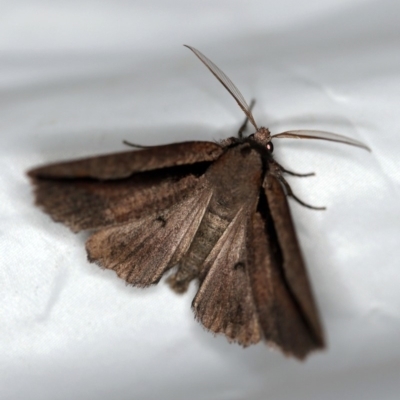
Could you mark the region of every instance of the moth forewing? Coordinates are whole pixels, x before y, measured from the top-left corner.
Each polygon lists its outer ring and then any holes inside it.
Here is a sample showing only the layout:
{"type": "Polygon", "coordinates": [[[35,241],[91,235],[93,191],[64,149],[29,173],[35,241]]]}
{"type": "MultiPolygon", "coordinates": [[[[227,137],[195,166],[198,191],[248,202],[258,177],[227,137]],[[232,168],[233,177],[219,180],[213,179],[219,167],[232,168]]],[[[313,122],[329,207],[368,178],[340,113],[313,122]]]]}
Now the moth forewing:
{"type": "Polygon", "coordinates": [[[208,272],[201,284],[192,304],[196,317],[206,328],[216,333],[224,333],[229,340],[245,346],[259,342],[263,338],[249,280],[247,251],[246,246],[248,230],[248,213],[241,208],[235,217],[230,223],[203,263],[208,272]]]}
{"type": "Polygon", "coordinates": [[[283,279],[301,314],[309,331],[310,337],[312,337],[316,348],[324,346],[324,335],[317,308],[315,303],[298,241],[286,196],[282,186],[276,177],[272,174],[266,174],[263,185],[276,237],[279,247],[283,279]]]}
{"type": "Polygon", "coordinates": [[[187,251],[198,229],[211,198],[212,192],[205,189],[201,191],[195,190],[183,200],[174,204],[170,208],[135,221],[129,221],[99,230],[88,239],[86,246],[89,260],[97,263],[104,268],[114,269],[119,276],[130,284],[141,287],[145,287],[158,282],[164,273],[178,263],[182,257],[187,251]]]}
{"type": "Polygon", "coordinates": [[[148,215],[157,210],[167,209],[187,196],[197,185],[198,179],[207,169],[211,162],[219,157],[224,150],[220,145],[210,142],[184,142],[162,146],[157,146],[144,150],[124,152],[47,165],[30,170],[28,174],[34,186],[36,203],[57,222],[63,222],[75,232],[82,230],[93,230],[122,223],[148,215]]]}

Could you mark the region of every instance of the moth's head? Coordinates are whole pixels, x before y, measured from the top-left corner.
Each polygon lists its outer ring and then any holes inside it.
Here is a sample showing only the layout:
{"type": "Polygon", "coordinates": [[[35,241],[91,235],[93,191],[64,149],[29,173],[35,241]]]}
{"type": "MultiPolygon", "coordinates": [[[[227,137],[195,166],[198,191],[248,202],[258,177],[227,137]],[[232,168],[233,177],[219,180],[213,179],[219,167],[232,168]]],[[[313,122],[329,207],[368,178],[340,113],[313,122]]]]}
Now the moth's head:
{"type": "Polygon", "coordinates": [[[273,152],[273,145],[271,139],[271,134],[268,128],[262,127],[260,127],[257,131],[257,132],[252,135],[254,140],[258,143],[264,147],[271,153],[273,152]]]}

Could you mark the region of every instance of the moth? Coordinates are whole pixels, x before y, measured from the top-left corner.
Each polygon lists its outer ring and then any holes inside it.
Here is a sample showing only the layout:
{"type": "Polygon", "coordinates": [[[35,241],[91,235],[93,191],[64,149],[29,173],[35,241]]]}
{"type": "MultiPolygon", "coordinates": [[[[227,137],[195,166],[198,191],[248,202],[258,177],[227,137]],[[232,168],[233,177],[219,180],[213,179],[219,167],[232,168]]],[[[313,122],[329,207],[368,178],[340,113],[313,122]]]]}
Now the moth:
{"type": "Polygon", "coordinates": [[[312,351],[325,347],[324,334],[297,239],[287,199],[288,195],[307,207],[311,207],[295,196],[285,178],[285,174],[304,176],[287,170],[273,159],[273,140],[280,138],[304,138],[330,140],[368,149],[365,145],[355,140],[328,132],[307,130],[288,131],[272,135],[267,128],[257,126],[252,113],[253,102],[249,106],[235,85],[214,63],[193,47],[187,46],[205,65],[234,98],[247,118],[236,136],[219,142],[192,141],[149,147],[132,145],[141,149],[46,165],[30,170],[28,174],[34,186],[36,203],[57,222],[62,222],[75,232],[86,230],[92,231],[85,245],[89,261],[114,271],[130,285],[141,287],[157,284],[166,272],[173,269],[167,280],[171,288],[178,293],[185,292],[192,280],[198,281],[198,290],[192,303],[195,318],[209,331],[226,335],[228,340],[246,346],[265,341],[288,355],[303,359],[312,351]],[[249,120],[256,131],[245,137],[243,133],[249,120]]]}

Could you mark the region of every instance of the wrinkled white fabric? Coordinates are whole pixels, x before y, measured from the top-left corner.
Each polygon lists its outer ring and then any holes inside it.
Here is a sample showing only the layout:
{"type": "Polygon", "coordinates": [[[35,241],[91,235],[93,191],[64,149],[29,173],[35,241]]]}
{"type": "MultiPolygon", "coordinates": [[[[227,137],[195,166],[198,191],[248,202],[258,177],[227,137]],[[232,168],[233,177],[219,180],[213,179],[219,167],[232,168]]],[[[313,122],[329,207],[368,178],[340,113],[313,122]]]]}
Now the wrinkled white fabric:
{"type": "Polygon", "coordinates": [[[327,0],[233,1],[71,1],[22,0],[1,3],[0,32],[0,399],[122,399],[336,399],[398,399],[400,360],[400,174],[399,161],[400,147],[400,28],[398,22],[400,3],[388,0],[374,1],[327,0]],[[303,364],[259,344],[245,350],[203,330],[189,310],[196,287],[179,297],[163,283],[145,290],[129,287],[112,272],[102,270],[87,261],[84,246],[86,234],[75,235],[36,208],[25,171],[38,164],[123,150],[122,139],[147,145],[189,140],[216,140],[234,135],[244,116],[230,96],[188,49],[181,46],[186,43],[198,48],[231,78],[247,99],[256,98],[254,115],[258,124],[268,126],[273,133],[291,129],[320,129],[347,135],[370,146],[372,153],[352,147],[328,142],[282,139],[275,141],[276,159],[287,168],[300,172],[317,172],[313,178],[288,178],[295,193],[305,201],[327,207],[327,211],[312,211],[290,202],[297,230],[328,339],[328,350],[311,355],[303,364]]]}

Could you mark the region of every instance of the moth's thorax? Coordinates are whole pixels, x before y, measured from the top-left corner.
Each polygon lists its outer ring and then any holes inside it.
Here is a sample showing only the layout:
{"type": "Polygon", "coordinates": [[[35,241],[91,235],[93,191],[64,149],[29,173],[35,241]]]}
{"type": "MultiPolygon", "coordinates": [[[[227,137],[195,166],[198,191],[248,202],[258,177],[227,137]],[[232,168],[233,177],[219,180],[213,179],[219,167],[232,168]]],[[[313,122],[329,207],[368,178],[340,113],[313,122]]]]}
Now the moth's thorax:
{"type": "MultiPolygon", "coordinates": [[[[233,218],[241,207],[246,204],[257,196],[261,183],[263,171],[262,161],[262,157],[257,150],[253,148],[250,143],[246,142],[230,148],[217,160],[211,165],[205,175],[205,178],[212,189],[214,193],[213,199],[217,199],[221,206],[214,205],[221,210],[215,211],[220,215],[226,217],[229,215],[229,219],[233,218]]],[[[210,207],[213,208],[213,203],[210,207]]]]}
{"type": "Polygon", "coordinates": [[[207,174],[211,178],[216,180],[219,184],[223,181],[225,185],[230,185],[234,182],[240,181],[242,185],[253,184],[248,181],[258,180],[258,174],[262,167],[261,157],[258,151],[248,142],[244,142],[228,149],[218,160],[211,165],[207,174]]]}

